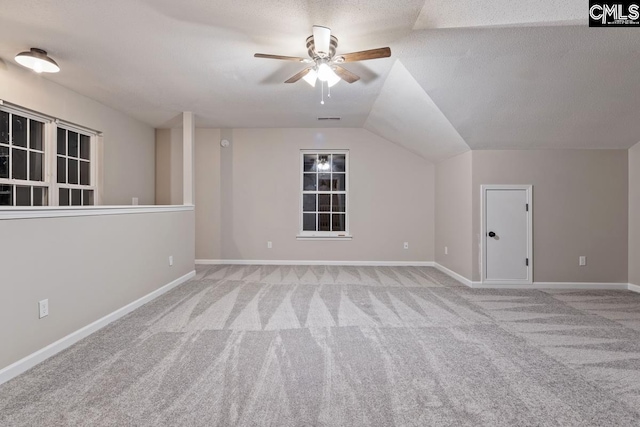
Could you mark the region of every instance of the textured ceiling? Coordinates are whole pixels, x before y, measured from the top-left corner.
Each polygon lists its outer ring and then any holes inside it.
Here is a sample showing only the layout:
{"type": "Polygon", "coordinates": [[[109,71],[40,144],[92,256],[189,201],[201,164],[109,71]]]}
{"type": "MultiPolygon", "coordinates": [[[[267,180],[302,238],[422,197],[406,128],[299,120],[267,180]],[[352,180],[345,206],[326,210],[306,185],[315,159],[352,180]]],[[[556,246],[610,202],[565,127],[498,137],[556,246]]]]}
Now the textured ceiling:
{"type": "Polygon", "coordinates": [[[583,25],[588,22],[587,7],[583,0],[566,0],[562,1],[552,0],[527,0],[523,1],[503,0],[480,1],[476,0],[426,0],[423,8],[413,29],[457,28],[470,27],[554,25],[583,25]]]}
{"type": "Polygon", "coordinates": [[[195,111],[198,126],[223,127],[318,127],[317,116],[341,116],[339,126],[369,129],[424,156],[436,160],[458,149],[460,136],[471,148],[626,148],[640,140],[640,97],[636,96],[640,81],[640,30],[628,28],[587,28],[587,7],[582,0],[524,2],[461,0],[408,0],[401,2],[386,0],[262,0],[258,2],[223,0],[109,0],[3,0],[0,12],[0,58],[10,63],[17,52],[38,46],[49,51],[62,67],[62,73],[45,77],[157,127],[168,127],[180,111],[195,111]],[[303,68],[301,64],[253,58],[255,52],[306,56],[305,40],[314,24],[330,26],[339,40],[338,52],[342,53],[391,45],[392,58],[345,65],[363,78],[352,86],[340,81],[324,106],[320,105],[320,87],[313,89],[303,82],[287,85],[282,82],[303,68]],[[448,141],[443,151],[424,135],[441,135],[436,141],[448,141]],[[404,70],[391,72],[398,58],[404,70]],[[412,78],[399,78],[405,71],[412,78]]]}
{"type": "Polygon", "coordinates": [[[354,86],[341,82],[333,90],[332,101],[320,106],[320,85],[314,90],[304,82],[284,85],[285,80],[304,68],[303,64],[254,58],[254,52],[307,56],[305,42],[315,24],[330,26],[339,40],[338,52],[342,53],[380,47],[409,34],[423,6],[423,0],[407,0],[401,9],[386,0],[349,1],[339,0],[306,1],[278,0],[253,2],[232,0],[219,1],[131,0],[57,0],[3,0],[0,15],[0,57],[11,61],[17,52],[33,46],[45,48],[61,65],[63,72],[48,78],[132,115],[155,126],[164,126],[181,111],[195,111],[200,126],[233,127],[301,127],[318,126],[317,116],[342,116],[342,126],[362,126],[392,64],[393,59],[383,59],[344,66],[363,78],[354,86]]]}

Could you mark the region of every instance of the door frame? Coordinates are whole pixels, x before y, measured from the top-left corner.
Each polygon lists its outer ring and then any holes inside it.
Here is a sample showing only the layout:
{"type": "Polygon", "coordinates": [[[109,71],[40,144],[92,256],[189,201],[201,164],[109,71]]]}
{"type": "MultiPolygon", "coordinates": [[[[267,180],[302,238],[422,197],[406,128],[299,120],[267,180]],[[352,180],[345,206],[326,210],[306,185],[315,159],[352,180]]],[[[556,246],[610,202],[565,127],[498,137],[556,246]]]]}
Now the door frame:
{"type": "Polygon", "coordinates": [[[533,254],[533,185],[481,185],[481,207],[480,211],[481,231],[480,258],[480,264],[481,282],[484,284],[492,285],[533,284],[533,267],[534,263],[533,254]],[[486,198],[487,190],[525,190],[527,202],[529,206],[527,214],[527,257],[529,261],[526,280],[487,280],[486,275],[486,247],[487,241],[486,218],[486,198]]]}

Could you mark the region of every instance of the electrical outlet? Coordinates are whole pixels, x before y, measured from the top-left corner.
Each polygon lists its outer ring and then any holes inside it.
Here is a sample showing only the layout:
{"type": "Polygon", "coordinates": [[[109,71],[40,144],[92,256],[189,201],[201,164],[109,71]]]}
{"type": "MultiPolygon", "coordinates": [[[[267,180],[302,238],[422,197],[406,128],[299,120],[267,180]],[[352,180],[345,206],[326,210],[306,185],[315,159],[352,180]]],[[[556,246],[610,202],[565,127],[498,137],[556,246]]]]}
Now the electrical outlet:
{"type": "Polygon", "coordinates": [[[48,299],[45,299],[38,302],[39,310],[39,317],[40,319],[45,317],[48,316],[49,312],[49,306],[48,299]]]}
{"type": "Polygon", "coordinates": [[[273,245],[271,241],[268,241],[267,243],[267,247],[268,249],[272,249],[273,245]]]}
{"type": "Polygon", "coordinates": [[[448,255],[448,248],[446,245],[444,249],[444,254],[447,255],[448,255]]]}
{"type": "Polygon", "coordinates": [[[579,266],[586,266],[587,260],[586,261],[586,256],[580,256],[579,259],[579,266]]]}
{"type": "Polygon", "coordinates": [[[139,200],[138,197],[133,197],[132,200],[132,205],[134,205],[134,206],[139,204],[139,200]]]}
{"type": "Polygon", "coordinates": [[[409,249],[409,244],[408,242],[404,242],[404,248],[405,250],[409,249]]]}
{"type": "Polygon", "coordinates": [[[169,256],[169,266],[173,266],[173,256],[169,256]]]}

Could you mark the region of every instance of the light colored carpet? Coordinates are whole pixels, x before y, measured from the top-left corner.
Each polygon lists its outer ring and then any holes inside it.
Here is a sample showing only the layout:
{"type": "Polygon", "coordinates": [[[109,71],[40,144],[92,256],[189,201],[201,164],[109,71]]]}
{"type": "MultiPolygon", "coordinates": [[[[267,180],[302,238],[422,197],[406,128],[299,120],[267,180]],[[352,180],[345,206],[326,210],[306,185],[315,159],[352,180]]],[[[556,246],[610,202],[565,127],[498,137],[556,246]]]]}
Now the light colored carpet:
{"type": "Polygon", "coordinates": [[[0,388],[0,426],[53,426],[57,425],[122,426],[633,426],[640,425],[640,295],[621,291],[567,291],[471,290],[431,268],[399,267],[346,267],[198,266],[197,278],[128,315],[0,388]]]}

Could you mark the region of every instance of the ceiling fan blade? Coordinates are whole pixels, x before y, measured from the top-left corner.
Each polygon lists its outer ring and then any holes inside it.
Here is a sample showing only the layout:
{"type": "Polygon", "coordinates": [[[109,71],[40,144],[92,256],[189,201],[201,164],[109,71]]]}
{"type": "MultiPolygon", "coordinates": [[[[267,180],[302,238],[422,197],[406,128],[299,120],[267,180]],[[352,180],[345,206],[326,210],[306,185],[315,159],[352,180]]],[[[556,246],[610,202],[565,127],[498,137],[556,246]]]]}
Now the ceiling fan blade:
{"type": "Polygon", "coordinates": [[[307,58],[294,57],[288,56],[274,55],[268,54],[256,53],[253,57],[260,58],[273,59],[300,62],[307,62],[307,58]]]}
{"type": "Polygon", "coordinates": [[[287,83],[294,83],[298,81],[304,77],[311,71],[313,67],[309,67],[305,69],[296,74],[284,82],[287,83]]]}
{"type": "Polygon", "coordinates": [[[313,26],[313,35],[315,50],[318,55],[322,57],[328,56],[330,52],[331,32],[329,28],[321,26],[313,26]]]}
{"type": "Polygon", "coordinates": [[[339,55],[336,59],[342,58],[342,62],[353,62],[365,60],[375,59],[389,57],[391,56],[391,51],[389,47],[374,49],[351,53],[339,55]]]}
{"type": "Polygon", "coordinates": [[[353,73],[340,66],[336,66],[335,68],[335,72],[338,76],[344,80],[349,83],[353,83],[359,80],[361,78],[360,77],[353,73]]]}

